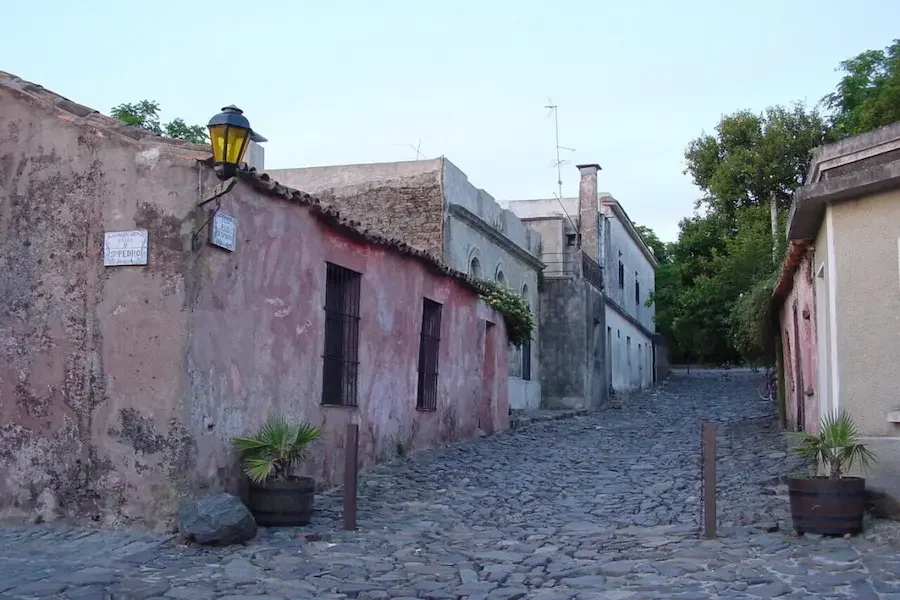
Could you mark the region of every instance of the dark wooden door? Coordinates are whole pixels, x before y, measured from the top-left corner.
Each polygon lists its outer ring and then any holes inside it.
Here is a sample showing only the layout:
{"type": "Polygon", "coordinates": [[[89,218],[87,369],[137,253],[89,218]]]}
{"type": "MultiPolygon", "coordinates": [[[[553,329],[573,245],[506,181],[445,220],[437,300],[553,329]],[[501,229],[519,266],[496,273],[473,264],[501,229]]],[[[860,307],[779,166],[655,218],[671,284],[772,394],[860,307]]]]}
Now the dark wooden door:
{"type": "Polygon", "coordinates": [[[795,364],[794,373],[795,403],[797,408],[796,423],[796,427],[797,431],[805,431],[805,392],[803,378],[803,357],[802,350],[803,344],[800,335],[797,306],[796,301],[793,306],[793,323],[795,364]]]}

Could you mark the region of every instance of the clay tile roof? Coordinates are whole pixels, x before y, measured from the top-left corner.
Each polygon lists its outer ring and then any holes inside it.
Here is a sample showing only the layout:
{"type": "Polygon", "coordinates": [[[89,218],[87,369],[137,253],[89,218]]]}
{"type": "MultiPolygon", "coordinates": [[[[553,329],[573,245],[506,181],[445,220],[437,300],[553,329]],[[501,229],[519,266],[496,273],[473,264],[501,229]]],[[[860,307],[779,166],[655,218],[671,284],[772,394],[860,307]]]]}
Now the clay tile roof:
{"type": "Polygon", "coordinates": [[[310,208],[313,215],[328,225],[359,240],[375,245],[383,246],[395,252],[413,257],[423,262],[433,271],[456,279],[478,292],[484,291],[478,281],[461,272],[454,270],[431,254],[415,248],[400,240],[365,227],[360,223],[341,215],[339,211],[309,194],[280,184],[266,173],[259,173],[256,169],[243,165],[237,176],[259,191],[274,196],[280,197],[310,208]]]}
{"type": "MultiPolygon", "coordinates": [[[[331,206],[321,203],[319,199],[301,191],[282,185],[265,173],[261,173],[244,165],[237,175],[257,190],[269,195],[286,199],[310,208],[313,215],[335,229],[370,244],[383,246],[394,252],[412,257],[424,263],[430,270],[456,279],[476,292],[484,291],[483,286],[465,274],[449,267],[438,258],[430,254],[412,247],[402,241],[364,227],[359,223],[343,216],[331,206]]],[[[8,72],[0,71],[0,91],[5,89],[23,101],[55,111],[57,115],[83,127],[124,136],[146,143],[178,149],[210,164],[209,146],[163,137],[130,125],[85,106],[78,104],[39,85],[22,79],[8,72]]]]}

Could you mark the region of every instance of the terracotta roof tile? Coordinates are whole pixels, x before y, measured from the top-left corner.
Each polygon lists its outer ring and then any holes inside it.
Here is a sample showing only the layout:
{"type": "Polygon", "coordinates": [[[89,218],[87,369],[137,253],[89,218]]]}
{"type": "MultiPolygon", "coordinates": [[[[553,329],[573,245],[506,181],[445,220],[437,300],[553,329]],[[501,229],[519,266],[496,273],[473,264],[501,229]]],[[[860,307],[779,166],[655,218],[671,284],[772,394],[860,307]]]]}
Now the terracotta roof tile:
{"type": "Polygon", "coordinates": [[[254,168],[248,168],[245,164],[238,172],[238,177],[263,193],[284,198],[310,208],[312,214],[327,224],[345,233],[371,244],[384,246],[396,252],[413,257],[425,263],[432,271],[455,278],[477,292],[485,291],[476,280],[461,272],[452,269],[432,254],[417,249],[398,239],[365,227],[360,223],[344,216],[330,205],[323,203],[317,198],[304,192],[282,185],[265,173],[260,173],[254,168]]]}

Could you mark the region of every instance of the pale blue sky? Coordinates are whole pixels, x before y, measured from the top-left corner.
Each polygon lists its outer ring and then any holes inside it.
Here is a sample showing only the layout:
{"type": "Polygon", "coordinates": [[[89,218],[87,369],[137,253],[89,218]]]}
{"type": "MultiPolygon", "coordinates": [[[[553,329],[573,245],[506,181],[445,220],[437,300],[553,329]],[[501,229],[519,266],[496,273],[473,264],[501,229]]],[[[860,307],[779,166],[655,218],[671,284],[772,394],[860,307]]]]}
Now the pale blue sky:
{"type": "Polygon", "coordinates": [[[884,47],[900,34],[900,0],[808,0],[640,2],[428,1],[243,1],[160,0],[146,3],[5,0],[0,41],[0,67],[102,112],[121,102],[154,99],[162,104],[164,120],[177,116],[202,125],[223,105],[234,103],[244,109],[254,128],[269,138],[266,161],[269,168],[413,159],[418,142],[425,157],[446,156],[497,199],[548,197],[555,191],[553,124],[544,106],[550,96],[560,108],[561,144],[577,150],[564,153],[564,195],[577,193],[577,162],[601,163],[600,189],[614,193],[635,221],[654,227],[663,239],[675,239],[678,219],[691,213],[698,192],[683,172],[683,150],[692,138],[714,127],[720,115],[744,108],[759,111],[770,105],[800,100],[815,103],[837,83],[836,63],[863,50],[884,47]]]}

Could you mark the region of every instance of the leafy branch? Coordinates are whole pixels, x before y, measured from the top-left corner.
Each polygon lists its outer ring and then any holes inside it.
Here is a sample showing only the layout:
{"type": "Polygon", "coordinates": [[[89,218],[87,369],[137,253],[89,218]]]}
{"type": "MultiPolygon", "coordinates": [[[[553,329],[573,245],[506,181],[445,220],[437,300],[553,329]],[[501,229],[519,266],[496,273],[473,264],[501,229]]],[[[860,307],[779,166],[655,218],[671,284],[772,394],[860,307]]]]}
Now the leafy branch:
{"type": "Polygon", "coordinates": [[[167,124],[162,124],[159,117],[160,105],[156,101],[143,100],[136,103],[124,103],[112,108],[111,116],[126,123],[157,135],[201,144],[208,143],[208,135],[205,127],[198,125],[187,125],[183,119],[177,117],[167,124]]]}
{"type": "Polygon", "coordinates": [[[500,283],[490,280],[478,279],[477,282],[482,289],[481,296],[487,304],[503,314],[508,336],[510,343],[517,347],[521,347],[525,342],[529,341],[535,324],[534,317],[524,297],[500,283]]]}

